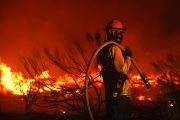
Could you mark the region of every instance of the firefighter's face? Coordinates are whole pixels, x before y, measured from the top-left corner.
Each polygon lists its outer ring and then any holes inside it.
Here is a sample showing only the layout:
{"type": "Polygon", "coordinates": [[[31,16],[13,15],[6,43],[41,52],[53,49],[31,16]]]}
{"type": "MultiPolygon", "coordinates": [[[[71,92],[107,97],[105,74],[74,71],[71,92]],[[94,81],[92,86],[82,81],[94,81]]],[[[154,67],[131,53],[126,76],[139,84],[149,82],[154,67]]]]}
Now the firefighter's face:
{"type": "Polygon", "coordinates": [[[112,40],[116,42],[121,43],[123,39],[124,35],[124,31],[123,30],[115,29],[109,29],[105,32],[107,32],[107,38],[108,40],[112,40]]]}

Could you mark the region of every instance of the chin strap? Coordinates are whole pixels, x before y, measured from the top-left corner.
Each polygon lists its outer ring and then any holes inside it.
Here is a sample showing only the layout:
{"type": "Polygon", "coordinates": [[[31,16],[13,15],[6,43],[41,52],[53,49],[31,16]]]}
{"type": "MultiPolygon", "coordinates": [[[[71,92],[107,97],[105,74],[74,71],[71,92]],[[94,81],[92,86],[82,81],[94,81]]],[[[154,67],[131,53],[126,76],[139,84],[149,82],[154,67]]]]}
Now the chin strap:
{"type": "MultiPolygon", "coordinates": [[[[111,41],[108,42],[107,42],[101,45],[94,53],[91,58],[89,62],[86,70],[85,83],[85,93],[86,103],[89,115],[91,120],[95,120],[94,119],[90,106],[89,102],[88,87],[89,77],[90,71],[92,64],[94,61],[94,60],[99,52],[105,47],[108,45],[113,44],[111,45],[116,45],[123,51],[126,49],[119,44],[115,42],[111,41]]],[[[148,90],[151,86],[144,74],[141,70],[136,63],[132,57],[131,60],[132,63],[135,67],[141,77],[141,78],[145,84],[148,90]]]]}

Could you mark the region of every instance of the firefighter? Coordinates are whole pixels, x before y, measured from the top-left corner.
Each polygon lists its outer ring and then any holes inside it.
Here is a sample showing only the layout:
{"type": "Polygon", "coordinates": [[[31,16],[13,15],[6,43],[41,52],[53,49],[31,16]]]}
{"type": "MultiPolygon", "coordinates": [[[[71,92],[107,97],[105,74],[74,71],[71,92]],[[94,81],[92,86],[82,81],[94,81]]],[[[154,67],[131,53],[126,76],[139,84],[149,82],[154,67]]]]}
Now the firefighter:
{"type": "MultiPolygon", "coordinates": [[[[103,78],[103,81],[105,89],[106,109],[107,115],[107,119],[110,120],[129,120],[131,115],[132,107],[130,99],[130,89],[131,85],[128,79],[128,78],[127,74],[131,65],[131,62],[130,57],[132,57],[132,55],[131,51],[127,48],[123,52],[118,46],[114,45],[109,45],[102,49],[98,55],[98,59],[99,63],[101,66],[101,74],[103,78]]],[[[123,37],[126,30],[122,25],[122,23],[118,20],[112,20],[106,25],[105,30],[107,36],[105,41],[104,42],[112,41],[116,42],[120,44],[122,43],[123,37]]]]}

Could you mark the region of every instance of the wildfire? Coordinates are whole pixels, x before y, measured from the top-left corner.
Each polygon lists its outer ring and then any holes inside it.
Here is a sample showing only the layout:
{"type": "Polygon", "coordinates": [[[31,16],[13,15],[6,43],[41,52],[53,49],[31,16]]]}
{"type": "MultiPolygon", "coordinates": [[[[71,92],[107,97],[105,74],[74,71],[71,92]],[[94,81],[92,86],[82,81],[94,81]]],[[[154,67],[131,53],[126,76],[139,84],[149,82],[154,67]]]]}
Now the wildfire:
{"type": "MultiPolygon", "coordinates": [[[[78,79],[77,77],[76,79],[71,76],[67,75],[59,76],[53,83],[53,85],[49,79],[51,79],[53,78],[50,74],[48,70],[44,71],[39,75],[34,76],[34,79],[24,78],[23,74],[20,72],[12,72],[10,67],[0,61],[0,80],[1,90],[3,94],[6,94],[7,92],[11,92],[16,95],[27,95],[29,90],[33,89],[35,90],[39,90],[40,93],[47,92],[51,90],[58,91],[64,90],[60,87],[64,86],[73,87],[76,85],[77,85],[80,87],[84,87],[84,80],[85,74],[80,75],[78,79]],[[38,81],[43,81],[45,85],[39,88],[33,83],[37,82],[38,81]]],[[[139,75],[130,74],[129,78],[133,88],[145,88],[145,86],[141,79],[139,75]]],[[[95,78],[94,81],[97,87],[100,88],[102,87],[102,78],[97,72],[95,73],[91,73],[91,77],[94,78],[95,78]]],[[[150,74],[152,75],[148,75],[149,81],[152,87],[154,87],[154,88],[158,86],[157,77],[158,79],[159,75],[154,75],[150,74]]],[[[142,95],[138,95],[140,96],[137,96],[137,100],[142,101],[149,100],[147,101],[152,101],[152,97],[146,97],[142,95]]],[[[175,82],[176,85],[179,84],[179,78],[176,78],[174,82],[175,82]]],[[[83,93],[82,92],[78,90],[74,91],[79,94],[83,93]]]]}
{"type": "MultiPolygon", "coordinates": [[[[75,84],[74,78],[68,75],[58,76],[60,77],[56,79],[58,80],[53,83],[53,84],[47,79],[51,79],[52,77],[49,73],[49,71],[48,70],[44,71],[39,75],[37,75],[32,79],[24,78],[23,74],[20,72],[12,72],[10,67],[9,67],[5,64],[1,62],[0,63],[0,83],[2,87],[1,87],[3,94],[6,94],[7,92],[11,92],[16,95],[27,95],[29,90],[31,89],[35,90],[39,90],[39,92],[47,92],[51,90],[52,90],[56,91],[61,90],[61,86],[72,86],[73,88],[73,85],[77,84],[82,87],[83,85],[84,87],[84,81],[82,81],[84,76],[85,75],[80,76],[80,78],[76,79],[76,83],[75,84]],[[37,80],[39,82],[40,80],[44,80],[45,85],[43,87],[39,88],[34,85],[34,84],[37,80]]],[[[79,94],[79,91],[75,91],[78,92],[79,94]]]]}
{"type": "MultiPolygon", "coordinates": [[[[133,87],[136,88],[140,88],[145,87],[144,83],[142,81],[140,76],[139,75],[135,75],[131,74],[129,77],[129,78],[131,82],[133,87]]],[[[158,79],[159,75],[153,75],[151,74],[146,77],[149,78],[148,82],[150,83],[152,87],[157,87],[158,83],[157,82],[157,77],[158,79]]]]}
{"type": "MultiPolygon", "coordinates": [[[[49,78],[50,76],[48,72],[49,71],[46,71],[42,72],[42,74],[38,76],[35,76],[35,79],[30,79],[24,78],[22,73],[20,72],[12,72],[10,67],[9,67],[5,64],[1,62],[0,65],[0,71],[1,75],[0,77],[2,88],[4,90],[2,90],[5,95],[7,91],[11,92],[16,95],[27,95],[27,93],[30,89],[31,85],[35,80],[36,79],[42,79],[49,78]]],[[[43,89],[39,89],[41,93],[42,91],[43,93],[43,89]]]]}
{"type": "Polygon", "coordinates": [[[15,94],[19,95],[23,93],[27,93],[25,92],[29,89],[30,83],[31,80],[26,80],[27,81],[22,83],[22,84],[18,81],[20,81],[24,80],[24,79],[21,73],[15,73],[17,72],[13,73],[11,72],[11,68],[2,63],[0,64],[1,78],[1,83],[5,90],[3,90],[3,92],[6,92],[6,90],[9,91],[13,92],[15,94]],[[16,82],[17,84],[18,82],[19,86],[20,84],[22,89],[18,89],[16,82]]]}

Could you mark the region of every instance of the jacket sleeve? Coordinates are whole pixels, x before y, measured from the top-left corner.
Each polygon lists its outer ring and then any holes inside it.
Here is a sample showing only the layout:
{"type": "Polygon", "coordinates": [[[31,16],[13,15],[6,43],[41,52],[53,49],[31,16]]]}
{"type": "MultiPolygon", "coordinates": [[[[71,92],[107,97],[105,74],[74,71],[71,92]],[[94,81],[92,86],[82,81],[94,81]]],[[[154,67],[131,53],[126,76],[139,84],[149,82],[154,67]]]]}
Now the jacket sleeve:
{"type": "Polygon", "coordinates": [[[121,49],[117,46],[115,45],[113,45],[110,50],[110,54],[111,56],[114,60],[114,66],[117,72],[121,72],[125,74],[127,74],[128,71],[130,67],[131,63],[130,57],[126,57],[126,59],[123,57],[121,49]]]}

